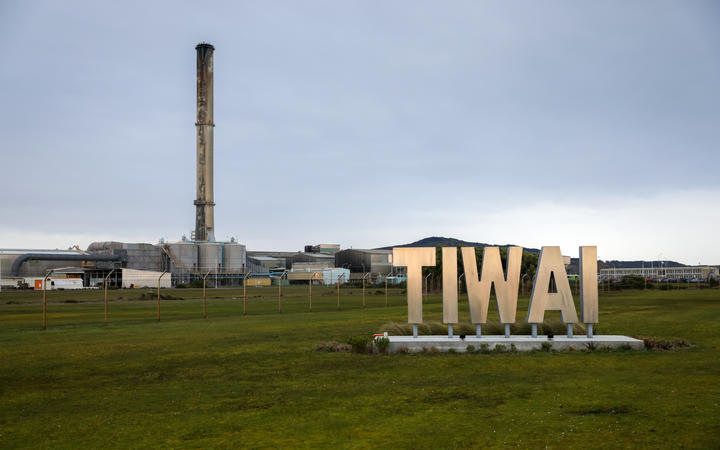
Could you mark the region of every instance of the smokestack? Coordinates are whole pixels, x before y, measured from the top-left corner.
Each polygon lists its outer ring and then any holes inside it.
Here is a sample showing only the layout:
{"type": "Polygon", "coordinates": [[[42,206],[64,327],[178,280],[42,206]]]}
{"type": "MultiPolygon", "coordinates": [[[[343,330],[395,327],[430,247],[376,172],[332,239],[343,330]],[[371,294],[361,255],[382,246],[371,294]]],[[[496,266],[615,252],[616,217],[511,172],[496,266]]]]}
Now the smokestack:
{"type": "Polygon", "coordinates": [[[194,202],[196,209],[196,222],[194,239],[200,241],[214,241],[214,207],[213,176],[213,130],[214,126],[213,115],[213,57],[214,47],[207,43],[201,43],[196,46],[197,56],[197,119],[196,123],[197,135],[197,198],[194,202]]]}

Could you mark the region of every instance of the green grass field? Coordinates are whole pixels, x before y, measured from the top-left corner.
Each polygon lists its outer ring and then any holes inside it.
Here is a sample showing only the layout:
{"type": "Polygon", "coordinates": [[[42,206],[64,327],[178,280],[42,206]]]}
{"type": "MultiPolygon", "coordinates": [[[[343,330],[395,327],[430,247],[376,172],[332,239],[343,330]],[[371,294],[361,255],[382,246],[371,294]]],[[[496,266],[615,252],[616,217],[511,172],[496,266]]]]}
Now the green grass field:
{"type": "MultiPolygon", "coordinates": [[[[42,331],[41,292],[1,292],[0,302],[0,448],[175,447],[275,447],[448,448],[495,447],[615,448],[620,447],[717,448],[720,444],[720,290],[601,292],[599,333],[684,338],[695,345],[675,351],[380,355],[314,352],[313,345],[332,340],[344,342],[351,336],[372,334],[388,321],[406,322],[405,298],[399,291],[392,292],[386,308],[383,289],[369,288],[364,309],[360,289],[343,290],[339,311],[334,289],[313,287],[313,312],[308,311],[307,287],[284,288],[283,313],[278,315],[277,288],[248,289],[248,315],[243,315],[242,290],[208,289],[208,319],[202,319],[201,290],[181,289],[162,291],[183,300],[162,300],[162,320],[157,322],[155,300],[132,300],[155,295],[153,290],[110,291],[110,324],[103,325],[102,291],[48,292],[48,330],[42,331]]],[[[425,306],[425,320],[441,320],[440,296],[433,295],[425,306]]],[[[521,299],[517,317],[525,317],[527,297],[521,299]]],[[[461,319],[468,321],[467,304],[461,302],[461,319]]]]}

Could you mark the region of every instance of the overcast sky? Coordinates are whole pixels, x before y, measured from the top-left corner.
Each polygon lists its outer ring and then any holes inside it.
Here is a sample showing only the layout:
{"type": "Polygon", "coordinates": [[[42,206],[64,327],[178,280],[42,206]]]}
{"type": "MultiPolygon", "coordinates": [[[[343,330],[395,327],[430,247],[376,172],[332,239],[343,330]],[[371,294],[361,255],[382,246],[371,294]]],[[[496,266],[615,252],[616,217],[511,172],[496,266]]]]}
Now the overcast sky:
{"type": "Polygon", "coordinates": [[[576,255],[578,245],[597,245],[600,259],[672,259],[689,264],[720,264],[720,3],[711,1],[451,1],[125,2],[0,1],[0,35],[4,47],[0,70],[0,247],[61,248],[105,239],[156,243],[161,236],[174,241],[194,228],[195,168],[195,45],[203,40],[215,45],[215,218],[217,239],[235,237],[251,250],[300,250],[304,244],[333,243],[359,248],[401,244],[434,235],[501,244],[510,243],[532,247],[560,245],[564,254],[576,255]]]}

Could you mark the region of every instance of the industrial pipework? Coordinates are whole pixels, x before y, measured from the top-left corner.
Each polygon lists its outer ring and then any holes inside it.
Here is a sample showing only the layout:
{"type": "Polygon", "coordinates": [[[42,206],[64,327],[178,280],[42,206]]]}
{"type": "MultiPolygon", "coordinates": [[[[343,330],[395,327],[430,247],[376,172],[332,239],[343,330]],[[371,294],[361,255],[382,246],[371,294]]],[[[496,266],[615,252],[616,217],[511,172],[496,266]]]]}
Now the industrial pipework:
{"type": "Polygon", "coordinates": [[[19,276],[21,267],[23,263],[33,260],[46,261],[80,261],[84,262],[88,261],[99,262],[107,262],[122,263],[126,261],[126,257],[118,255],[84,254],[63,254],[59,255],[39,253],[27,253],[18,256],[13,262],[11,268],[11,276],[19,276]]]}
{"type": "Polygon", "coordinates": [[[197,198],[194,202],[196,209],[196,221],[194,239],[198,241],[214,241],[214,210],[213,173],[213,157],[214,147],[213,130],[214,126],[213,99],[213,57],[214,47],[207,43],[201,43],[196,46],[197,56],[197,119],[196,123],[197,137],[197,198]]]}

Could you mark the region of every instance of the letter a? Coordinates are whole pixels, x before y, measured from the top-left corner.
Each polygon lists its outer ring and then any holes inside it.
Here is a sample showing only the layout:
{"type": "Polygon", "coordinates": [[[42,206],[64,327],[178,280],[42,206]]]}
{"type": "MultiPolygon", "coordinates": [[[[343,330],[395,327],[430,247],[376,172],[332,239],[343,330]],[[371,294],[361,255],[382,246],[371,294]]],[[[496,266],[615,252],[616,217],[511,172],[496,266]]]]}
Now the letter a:
{"type": "Polygon", "coordinates": [[[542,323],[544,319],[544,311],[549,310],[560,310],[563,322],[568,323],[578,323],[577,315],[559,246],[547,246],[542,248],[534,283],[527,318],[527,323],[542,323]],[[553,273],[557,288],[557,293],[549,293],[549,286],[551,274],[553,273]]]}

